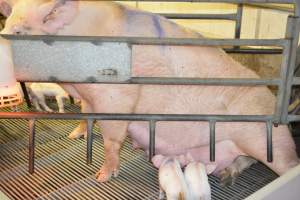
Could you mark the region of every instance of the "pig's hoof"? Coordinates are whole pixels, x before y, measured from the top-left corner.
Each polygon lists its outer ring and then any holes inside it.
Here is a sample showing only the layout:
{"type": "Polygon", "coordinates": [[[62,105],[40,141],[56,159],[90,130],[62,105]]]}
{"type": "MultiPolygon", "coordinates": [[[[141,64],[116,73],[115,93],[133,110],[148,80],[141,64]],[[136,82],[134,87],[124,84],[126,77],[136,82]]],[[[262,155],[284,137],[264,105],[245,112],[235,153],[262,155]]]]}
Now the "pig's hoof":
{"type": "Polygon", "coordinates": [[[85,131],[81,132],[83,131],[79,131],[75,129],[72,133],[69,134],[68,138],[71,139],[77,139],[81,137],[87,138],[87,132],[85,131]]]}
{"type": "Polygon", "coordinates": [[[54,113],[54,110],[50,109],[46,109],[46,111],[50,113],[54,113]]]}
{"type": "Polygon", "coordinates": [[[102,167],[96,174],[96,180],[99,182],[105,182],[110,180],[111,176],[115,177],[115,179],[118,175],[119,173],[119,169],[118,171],[117,169],[112,171],[106,168],[107,167],[102,167]]]}
{"type": "Polygon", "coordinates": [[[220,175],[220,183],[222,187],[227,187],[233,185],[235,181],[236,177],[236,176],[232,174],[230,170],[226,169],[225,169],[221,171],[219,177],[220,175]]]}

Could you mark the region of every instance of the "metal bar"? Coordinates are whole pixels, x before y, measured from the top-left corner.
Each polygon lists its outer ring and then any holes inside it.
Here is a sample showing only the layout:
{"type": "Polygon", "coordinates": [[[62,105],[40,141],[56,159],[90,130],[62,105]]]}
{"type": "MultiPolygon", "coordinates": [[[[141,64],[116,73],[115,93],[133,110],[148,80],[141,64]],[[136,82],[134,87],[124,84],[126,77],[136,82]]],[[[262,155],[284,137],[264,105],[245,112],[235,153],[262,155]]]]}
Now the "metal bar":
{"type": "MultiPolygon", "coordinates": [[[[112,82],[108,81],[103,82],[101,81],[96,81],[98,82],[87,80],[79,82],[82,83],[94,83],[117,84],[141,84],[162,85],[211,85],[234,86],[246,86],[269,85],[279,85],[281,80],[279,79],[257,79],[243,78],[245,79],[239,78],[185,78],[170,78],[150,77],[132,77],[132,78],[126,81],[116,81],[112,82]]],[[[48,80],[47,80],[41,82],[45,82],[65,83],[69,83],[71,82],[58,81],[48,80]]],[[[38,82],[40,81],[35,81],[38,82]]]]}
{"type": "Polygon", "coordinates": [[[29,109],[30,108],[32,107],[28,93],[26,87],[25,82],[23,82],[21,81],[20,83],[24,96],[26,103],[29,109]]]}
{"type": "Polygon", "coordinates": [[[276,100],[276,105],[275,110],[276,122],[274,123],[279,123],[281,120],[282,110],[282,106],[285,96],[284,98],[285,88],[285,81],[287,74],[288,66],[289,62],[290,48],[290,44],[287,44],[283,49],[283,53],[281,66],[280,69],[281,69],[280,76],[280,83],[278,88],[278,92],[276,100]]]}
{"type": "Polygon", "coordinates": [[[87,122],[87,164],[91,164],[92,162],[92,153],[93,137],[93,126],[94,120],[92,119],[88,119],[87,122]]]}
{"type": "Polygon", "coordinates": [[[293,83],[291,84],[296,85],[300,85],[300,77],[294,77],[293,79],[293,83]]]}
{"type": "Polygon", "coordinates": [[[213,162],[215,161],[215,125],[216,121],[212,121],[214,120],[210,121],[209,120],[210,134],[210,161],[213,162]]]}
{"type": "Polygon", "coordinates": [[[295,12],[295,15],[299,17],[300,15],[300,1],[299,0],[295,0],[294,8],[295,12]]]}
{"type": "Polygon", "coordinates": [[[243,78],[245,79],[238,78],[234,79],[220,78],[161,78],[155,77],[151,78],[145,77],[134,77],[127,83],[136,84],[154,84],[175,85],[212,85],[233,86],[247,86],[268,85],[279,85],[280,83],[280,79],[253,79],[243,78]]]}
{"type": "Polygon", "coordinates": [[[29,161],[29,173],[32,174],[34,173],[34,162],[35,146],[35,119],[30,119],[29,122],[29,159],[28,157],[29,161]]]}
{"type": "Polygon", "coordinates": [[[274,115],[205,115],[169,114],[131,114],[109,113],[41,113],[31,112],[33,113],[27,112],[0,112],[0,119],[59,119],[80,120],[78,119],[85,120],[90,119],[103,120],[107,120],[144,121],[151,121],[149,120],[158,121],[212,121],[227,122],[231,121],[240,122],[254,122],[261,121],[259,122],[274,121],[274,115]]]}
{"type": "Polygon", "coordinates": [[[266,122],[267,134],[267,161],[269,162],[273,162],[273,153],[272,138],[272,125],[273,125],[271,121],[267,121],[269,122],[266,122]]]}
{"type": "Polygon", "coordinates": [[[282,106],[282,111],[281,122],[284,123],[288,123],[287,117],[288,115],[288,109],[291,93],[294,73],[296,62],[296,54],[298,46],[299,37],[300,25],[300,19],[299,17],[289,16],[288,19],[288,26],[286,36],[287,38],[291,38],[290,53],[289,62],[287,70],[286,86],[284,96],[284,100],[282,106]]]}
{"type": "Polygon", "coordinates": [[[293,122],[300,121],[300,115],[288,115],[288,122],[293,122]]]}
{"type": "Polygon", "coordinates": [[[155,155],[155,127],[156,121],[154,120],[150,120],[149,125],[150,134],[149,139],[149,161],[151,162],[152,157],[155,155]]]}
{"type": "Polygon", "coordinates": [[[91,42],[96,45],[106,42],[127,43],[131,45],[179,45],[200,46],[204,45],[205,46],[284,46],[288,40],[282,39],[215,39],[193,38],[165,38],[143,37],[118,37],[96,36],[66,36],[58,35],[60,36],[54,35],[23,35],[19,36],[6,34],[0,34],[0,36],[10,40],[24,40],[37,41],[35,40],[43,41],[51,45],[56,41],[80,41],[91,42]]]}
{"type": "Polygon", "coordinates": [[[282,54],[283,52],[283,50],[281,49],[264,49],[252,48],[254,49],[246,48],[248,49],[244,48],[241,48],[237,49],[233,48],[227,49],[229,48],[225,48],[226,53],[234,53],[251,54],[282,54]]]}
{"type": "MultiPolygon", "coordinates": [[[[240,38],[241,32],[242,17],[243,13],[243,6],[242,4],[238,4],[237,7],[236,21],[235,26],[235,38],[238,39],[240,38]]],[[[238,46],[237,48],[239,48],[238,46]]]]}
{"type": "MultiPolygon", "coordinates": [[[[150,2],[148,1],[155,2],[200,2],[198,3],[202,2],[207,3],[211,2],[222,3],[220,2],[227,3],[284,3],[293,4],[294,2],[294,0],[137,0],[140,2],[150,2]]],[[[91,0],[94,1],[112,1],[110,0],[91,0]]],[[[120,2],[125,1],[133,1],[131,0],[119,0],[120,2]]],[[[85,1],[91,1],[89,0],[82,0],[85,1]]]]}
{"type": "Polygon", "coordinates": [[[175,13],[155,13],[170,19],[204,19],[209,20],[207,19],[216,20],[235,20],[236,18],[236,14],[193,14],[175,13]]]}

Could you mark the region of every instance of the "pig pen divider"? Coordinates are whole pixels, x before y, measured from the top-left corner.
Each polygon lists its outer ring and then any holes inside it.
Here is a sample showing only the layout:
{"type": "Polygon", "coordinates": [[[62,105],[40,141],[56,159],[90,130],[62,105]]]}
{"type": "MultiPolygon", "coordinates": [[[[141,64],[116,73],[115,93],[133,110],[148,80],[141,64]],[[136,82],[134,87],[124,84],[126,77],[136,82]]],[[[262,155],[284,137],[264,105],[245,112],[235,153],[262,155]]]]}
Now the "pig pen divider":
{"type": "MultiPolygon", "coordinates": [[[[20,81],[43,81],[47,82],[96,83],[125,84],[149,84],[188,85],[223,85],[227,86],[244,85],[252,86],[261,85],[274,85],[278,87],[277,104],[273,115],[184,115],[174,114],[170,115],[160,114],[120,114],[116,113],[112,114],[108,113],[68,113],[64,114],[52,113],[12,113],[0,112],[0,118],[7,119],[29,119],[29,172],[34,173],[34,156],[35,122],[39,119],[76,119],[87,120],[87,162],[89,165],[92,161],[92,150],[93,136],[92,129],[94,120],[115,120],[138,121],[148,121],[150,133],[149,138],[150,143],[149,147],[150,157],[150,161],[155,152],[155,124],[159,121],[208,121],[210,129],[210,160],[215,161],[215,125],[219,122],[263,122],[266,124],[267,152],[267,160],[271,163],[273,159],[272,150],[272,128],[273,124],[285,124],[292,121],[300,121],[300,116],[288,115],[287,110],[292,85],[300,85],[300,79],[292,76],[295,64],[297,43],[299,36],[299,1],[295,8],[296,16],[289,16],[286,31],[286,37],[283,39],[238,39],[240,36],[240,26],[242,14],[242,3],[295,3],[291,0],[206,0],[202,1],[180,0],[171,0],[175,2],[215,2],[238,3],[238,11],[235,17],[237,22],[235,34],[236,39],[199,39],[175,38],[151,38],[129,37],[92,37],[70,36],[24,36],[0,35],[12,41],[13,49],[17,50],[18,45],[25,46],[28,50],[30,45],[34,43],[39,46],[44,45],[48,48],[52,48],[61,43],[75,43],[82,42],[92,44],[94,48],[100,48],[107,43],[126,44],[131,56],[132,45],[191,45],[195,46],[199,45],[216,46],[233,46],[232,51],[240,51],[239,46],[274,46],[281,47],[283,56],[281,68],[280,78],[266,79],[231,79],[213,78],[209,79],[197,78],[164,78],[154,77],[152,78],[124,76],[119,79],[111,78],[113,75],[118,77],[118,73],[103,74],[103,78],[97,79],[92,76],[91,72],[79,80],[75,77],[70,79],[58,78],[58,73],[48,74],[44,77],[40,77],[40,73],[33,73],[35,76],[24,76],[17,79],[20,81]],[[111,77],[106,79],[107,75],[111,77]]],[[[61,63],[62,69],[60,75],[65,75],[70,72],[61,63]]],[[[16,63],[15,72],[22,71],[22,66],[16,63]]],[[[38,66],[38,70],[42,70],[44,66],[38,66]]],[[[231,14],[230,19],[235,19],[231,14]]],[[[281,51],[274,51],[272,53],[277,53],[281,51]]],[[[30,59],[35,60],[34,56],[30,59]]],[[[182,16],[185,17],[193,17],[191,16],[182,16]]]]}

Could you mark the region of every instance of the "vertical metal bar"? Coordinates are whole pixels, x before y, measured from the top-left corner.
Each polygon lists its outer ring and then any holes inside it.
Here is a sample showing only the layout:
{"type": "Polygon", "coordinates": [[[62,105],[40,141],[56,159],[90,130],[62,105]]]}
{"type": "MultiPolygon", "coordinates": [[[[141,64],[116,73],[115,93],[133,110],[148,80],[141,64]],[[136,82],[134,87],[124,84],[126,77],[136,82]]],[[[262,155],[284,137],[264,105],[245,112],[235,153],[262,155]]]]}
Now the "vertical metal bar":
{"type": "Polygon", "coordinates": [[[25,82],[20,82],[21,87],[23,92],[26,103],[29,109],[30,108],[32,107],[28,93],[26,87],[25,82]]]}
{"type": "Polygon", "coordinates": [[[240,38],[241,32],[242,17],[243,13],[243,4],[238,4],[237,7],[236,19],[235,30],[235,38],[238,39],[240,38]]]}
{"type": "Polygon", "coordinates": [[[296,63],[296,54],[298,46],[299,37],[300,25],[300,21],[299,17],[292,16],[288,16],[288,26],[287,30],[286,35],[287,38],[291,39],[290,48],[290,53],[286,80],[285,87],[286,85],[284,96],[283,105],[282,103],[282,108],[281,123],[285,123],[284,124],[288,123],[288,107],[290,99],[294,74],[295,67],[296,63]]]}
{"type": "Polygon", "coordinates": [[[266,123],[267,133],[267,160],[268,162],[272,162],[273,160],[273,153],[272,138],[272,123],[271,121],[267,121],[266,123]]]}
{"type": "Polygon", "coordinates": [[[150,136],[149,137],[149,161],[151,162],[152,157],[155,155],[155,127],[156,121],[152,120],[149,123],[150,136]]]}
{"type": "Polygon", "coordinates": [[[209,121],[210,135],[210,161],[213,162],[215,161],[215,123],[217,122],[213,121],[209,121]]]}
{"type": "Polygon", "coordinates": [[[29,172],[31,175],[34,171],[34,162],[35,146],[35,119],[30,119],[29,122],[29,159],[28,157],[29,161],[29,172]]]}
{"type": "Polygon", "coordinates": [[[87,122],[87,164],[91,164],[92,162],[92,153],[93,137],[93,131],[92,133],[93,128],[93,124],[94,120],[92,119],[88,119],[87,122]]]}
{"type": "Polygon", "coordinates": [[[282,106],[285,96],[284,98],[286,87],[286,80],[288,67],[290,54],[290,41],[283,47],[282,62],[280,68],[280,83],[278,87],[278,90],[276,98],[276,104],[274,116],[274,120],[273,122],[277,124],[281,122],[282,110],[282,106]]]}
{"type": "Polygon", "coordinates": [[[295,16],[296,16],[300,17],[300,1],[299,0],[295,0],[294,9],[295,7],[294,11],[295,9],[295,16]]]}

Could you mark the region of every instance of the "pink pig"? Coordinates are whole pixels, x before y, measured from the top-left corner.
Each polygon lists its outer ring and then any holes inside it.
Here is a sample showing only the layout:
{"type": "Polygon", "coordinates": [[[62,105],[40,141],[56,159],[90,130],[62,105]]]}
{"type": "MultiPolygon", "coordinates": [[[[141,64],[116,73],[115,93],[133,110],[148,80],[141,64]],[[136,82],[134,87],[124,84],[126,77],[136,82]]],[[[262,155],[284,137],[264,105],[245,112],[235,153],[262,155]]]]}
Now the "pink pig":
{"type": "MultiPolygon", "coordinates": [[[[90,84],[71,84],[62,85],[71,96],[82,100],[82,112],[93,113],[142,113],[181,114],[208,114],[265,115],[273,113],[276,102],[274,95],[265,86],[247,87],[204,86],[132,85],[90,84]]],[[[46,34],[92,36],[131,36],[156,37],[197,38],[201,36],[197,33],[182,27],[163,17],[150,13],[137,10],[112,2],[93,1],[35,0],[0,0],[0,9],[8,18],[2,34],[46,34]]],[[[138,45],[133,47],[132,60],[132,76],[149,77],[160,77],[243,78],[260,78],[255,73],[235,61],[219,48],[203,46],[199,47],[183,46],[154,46],[138,45]]],[[[220,150],[235,157],[242,155],[248,155],[264,163],[280,175],[299,163],[292,137],[286,125],[273,128],[273,149],[274,161],[270,163],[266,162],[266,129],[264,123],[216,123],[216,142],[226,141],[233,148],[227,148],[220,150]]],[[[174,155],[190,152],[196,161],[208,158],[209,130],[207,122],[159,122],[156,127],[157,143],[156,152],[161,154],[174,155]]],[[[97,181],[106,181],[119,170],[119,151],[128,132],[137,143],[145,149],[148,144],[148,124],[141,122],[107,121],[99,121],[104,139],[105,157],[105,162],[97,174],[97,181]]],[[[86,123],[82,122],[70,135],[71,138],[76,138],[86,134],[86,123]]],[[[228,165],[220,165],[225,170],[228,165]]],[[[217,153],[217,159],[223,155],[217,153]]]]}

